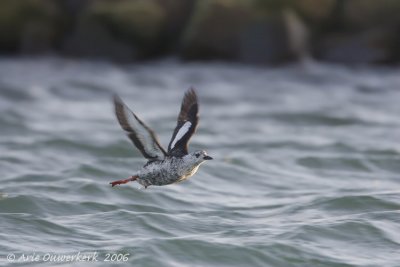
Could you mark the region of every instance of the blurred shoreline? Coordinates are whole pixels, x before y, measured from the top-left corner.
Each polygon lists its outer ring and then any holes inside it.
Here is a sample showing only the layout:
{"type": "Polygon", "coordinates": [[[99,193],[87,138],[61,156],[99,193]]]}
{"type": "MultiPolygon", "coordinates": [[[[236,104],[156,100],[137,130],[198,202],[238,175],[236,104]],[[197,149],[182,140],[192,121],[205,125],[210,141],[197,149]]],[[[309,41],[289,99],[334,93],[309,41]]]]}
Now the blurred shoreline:
{"type": "Polygon", "coordinates": [[[206,0],[7,0],[2,0],[0,4],[0,56],[21,55],[58,55],[64,57],[84,59],[97,59],[128,63],[172,57],[185,61],[207,61],[212,60],[261,65],[273,65],[304,61],[310,58],[323,62],[331,62],[348,65],[359,64],[398,64],[400,60],[400,1],[391,0],[206,0]]]}

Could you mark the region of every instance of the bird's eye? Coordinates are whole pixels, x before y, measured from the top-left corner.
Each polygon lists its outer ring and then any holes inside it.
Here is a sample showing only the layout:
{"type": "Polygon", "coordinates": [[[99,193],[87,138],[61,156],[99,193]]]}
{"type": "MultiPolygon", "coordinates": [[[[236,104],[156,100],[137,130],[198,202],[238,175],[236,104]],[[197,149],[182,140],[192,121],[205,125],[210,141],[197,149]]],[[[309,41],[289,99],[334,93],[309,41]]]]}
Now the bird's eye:
{"type": "Polygon", "coordinates": [[[197,153],[194,155],[198,158],[200,155],[201,154],[197,153]]]}

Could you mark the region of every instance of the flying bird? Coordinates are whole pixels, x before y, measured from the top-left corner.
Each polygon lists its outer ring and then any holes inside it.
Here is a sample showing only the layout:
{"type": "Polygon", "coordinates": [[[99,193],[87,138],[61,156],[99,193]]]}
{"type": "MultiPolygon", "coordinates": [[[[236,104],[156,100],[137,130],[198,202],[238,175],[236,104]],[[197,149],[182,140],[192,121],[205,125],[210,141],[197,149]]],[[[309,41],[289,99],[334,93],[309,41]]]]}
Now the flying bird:
{"type": "Polygon", "coordinates": [[[185,180],[195,174],[202,163],[213,158],[207,155],[206,151],[202,150],[188,153],[188,144],[190,139],[196,130],[198,122],[198,104],[196,91],[192,88],[185,93],[182,103],[175,130],[169,143],[167,152],[160,144],[156,135],[151,128],[146,125],[136,114],[131,111],[117,95],[114,96],[115,113],[120,125],[135,146],[148,161],[136,174],[126,179],[109,182],[113,187],[117,185],[124,184],[135,180],[146,188],[151,185],[161,186],[176,183],[185,180]]]}

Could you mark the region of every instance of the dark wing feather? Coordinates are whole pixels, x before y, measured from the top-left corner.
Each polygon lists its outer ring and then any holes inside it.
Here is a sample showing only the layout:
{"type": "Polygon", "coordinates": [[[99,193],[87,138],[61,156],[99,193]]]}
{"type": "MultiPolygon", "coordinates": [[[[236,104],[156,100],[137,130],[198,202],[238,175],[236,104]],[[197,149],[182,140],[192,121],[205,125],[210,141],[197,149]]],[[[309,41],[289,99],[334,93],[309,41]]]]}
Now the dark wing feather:
{"type": "Polygon", "coordinates": [[[139,149],[143,156],[151,161],[164,159],[166,153],[164,149],[160,144],[154,132],[142,121],[131,111],[116,94],[114,97],[114,103],[116,116],[122,128],[126,133],[135,146],[139,149]]]}
{"type": "Polygon", "coordinates": [[[168,155],[173,156],[182,156],[188,154],[188,144],[191,137],[196,130],[198,122],[198,107],[197,96],[194,89],[192,88],[185,93],[182,103],[180,112],[178,117],[177,124],[168,147],[168,155]]]}

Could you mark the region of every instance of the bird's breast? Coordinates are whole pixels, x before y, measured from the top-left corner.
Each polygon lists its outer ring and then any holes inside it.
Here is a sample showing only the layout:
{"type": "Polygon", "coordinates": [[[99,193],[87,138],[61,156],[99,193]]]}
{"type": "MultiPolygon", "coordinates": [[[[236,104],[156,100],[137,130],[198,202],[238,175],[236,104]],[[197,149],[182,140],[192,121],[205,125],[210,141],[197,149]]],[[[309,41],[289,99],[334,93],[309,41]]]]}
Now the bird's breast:
{"type": "Polygon", "coordinates": [[[182,174],[178,180],[179,182],[185,180],[190,177],[194,175],[197,171],[199,166],[195,166],[195,167],[188,169],[187,171],[182,174]]]}

